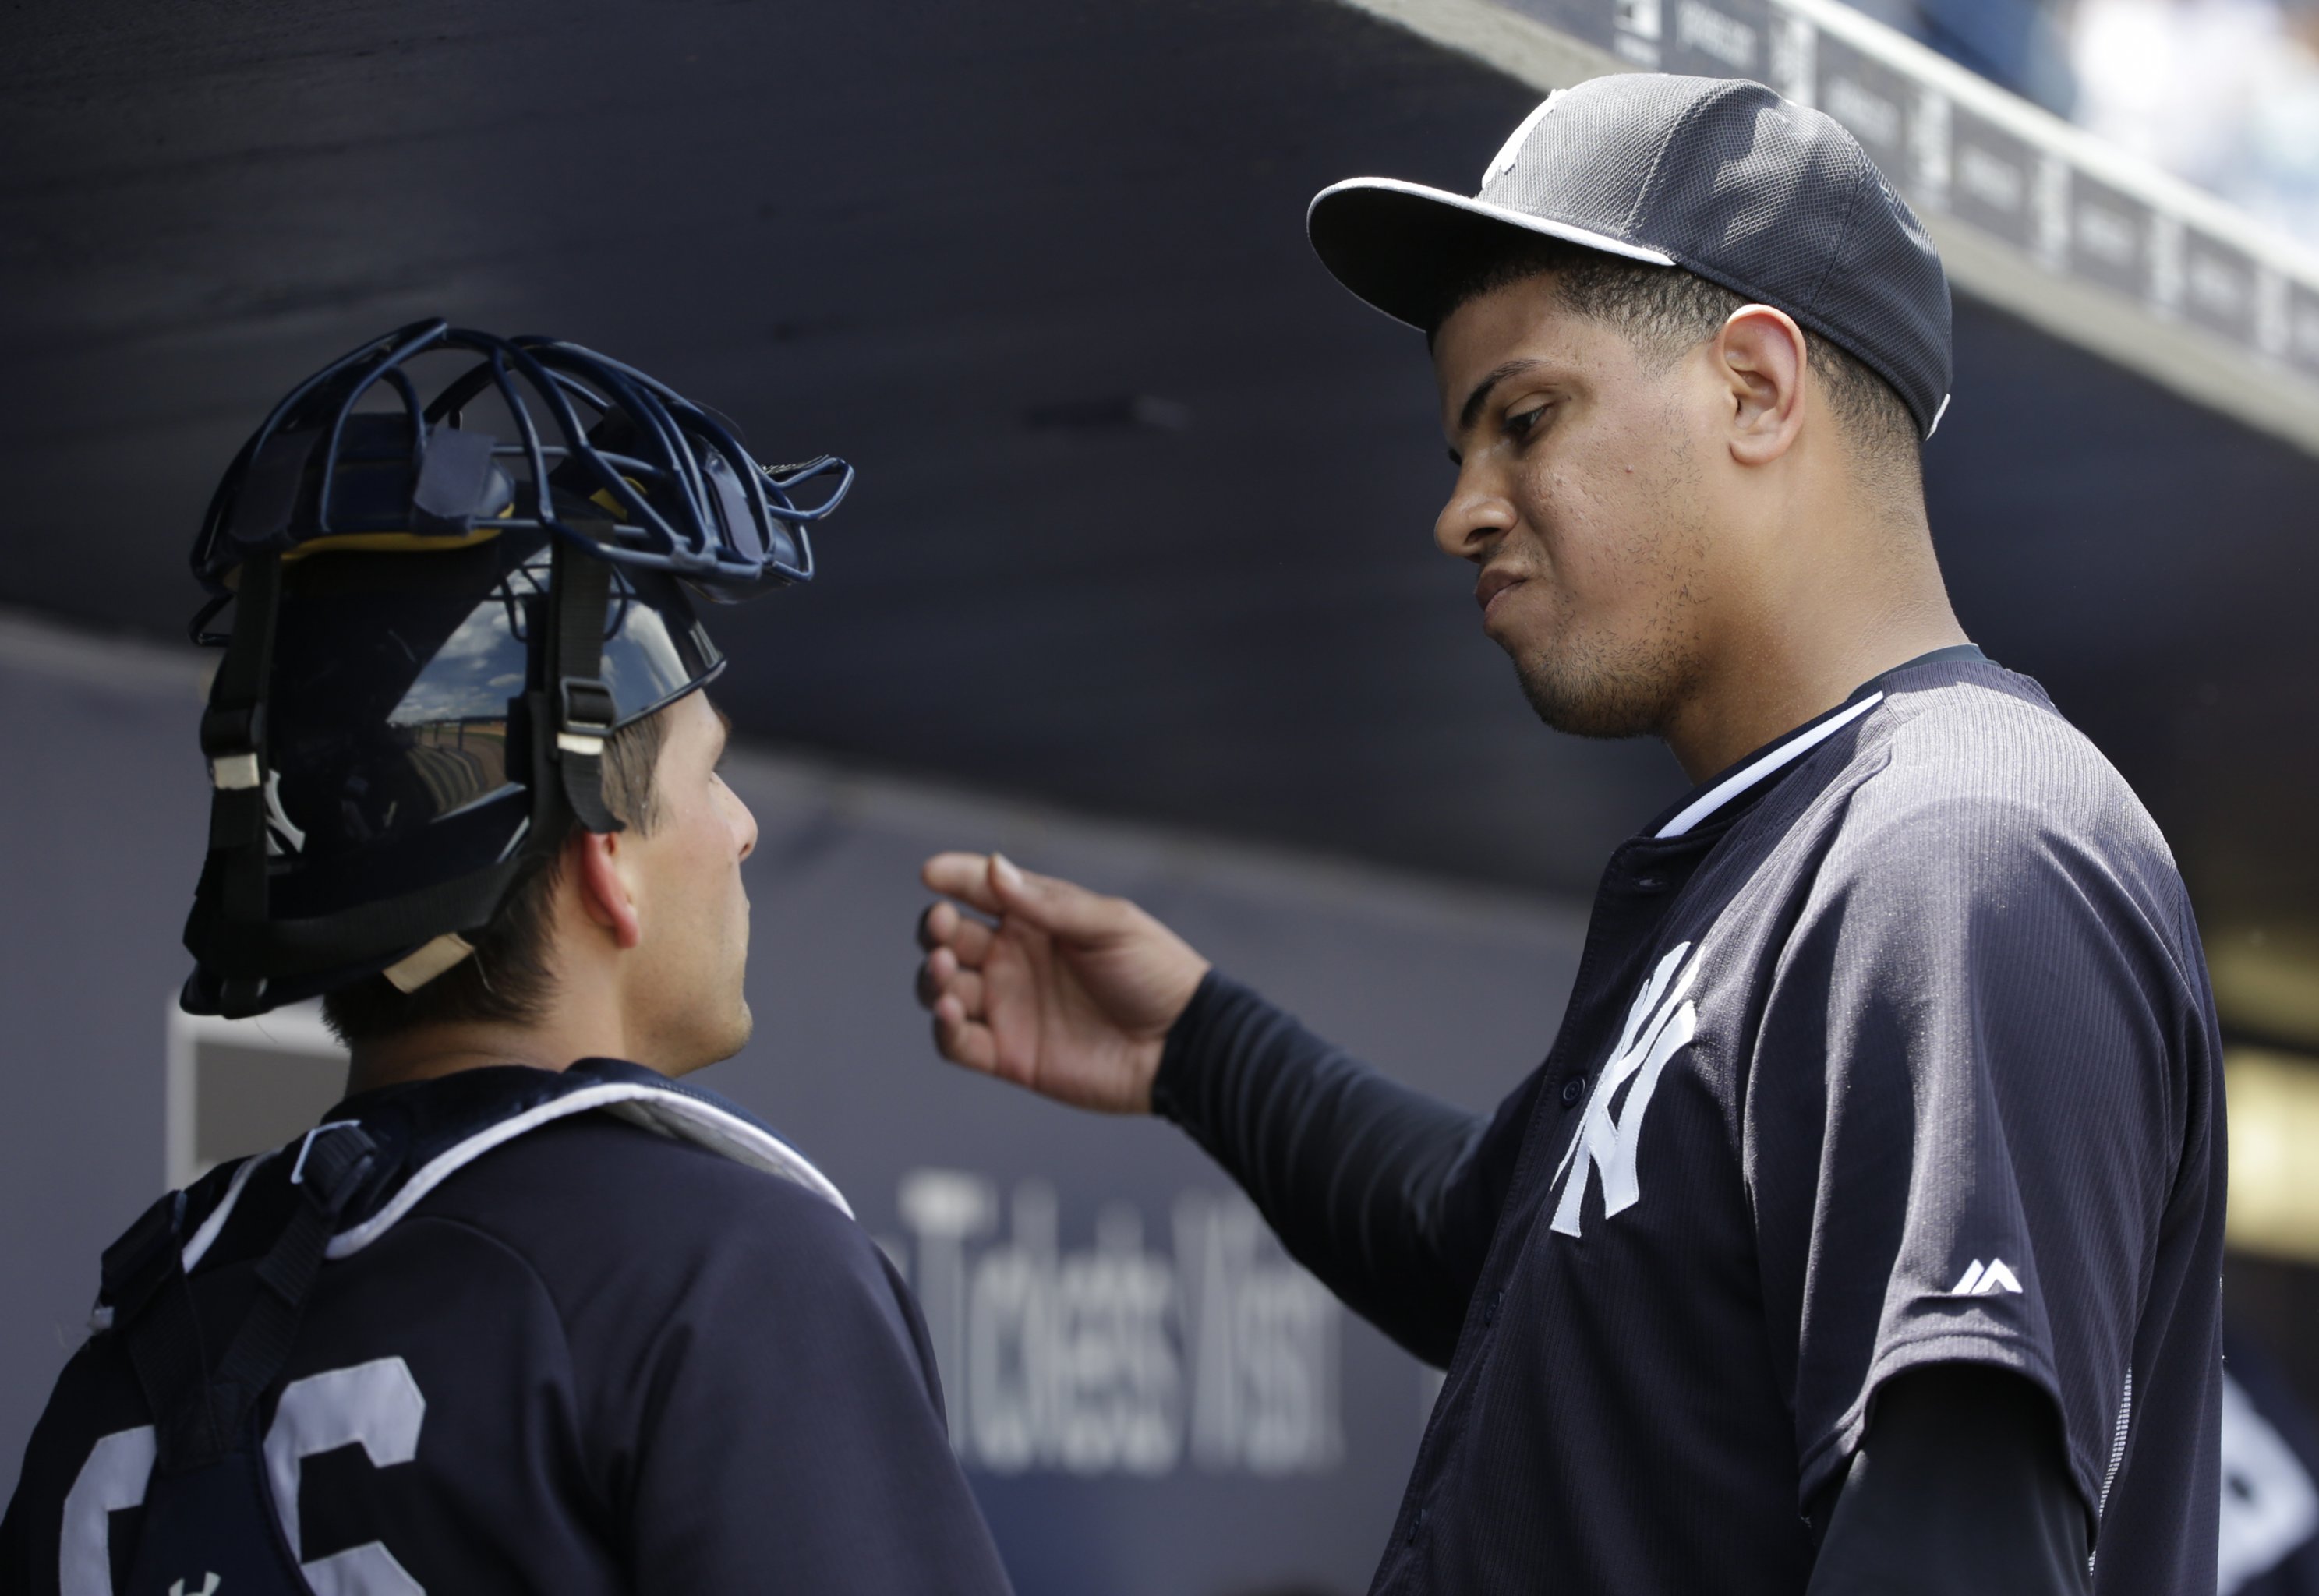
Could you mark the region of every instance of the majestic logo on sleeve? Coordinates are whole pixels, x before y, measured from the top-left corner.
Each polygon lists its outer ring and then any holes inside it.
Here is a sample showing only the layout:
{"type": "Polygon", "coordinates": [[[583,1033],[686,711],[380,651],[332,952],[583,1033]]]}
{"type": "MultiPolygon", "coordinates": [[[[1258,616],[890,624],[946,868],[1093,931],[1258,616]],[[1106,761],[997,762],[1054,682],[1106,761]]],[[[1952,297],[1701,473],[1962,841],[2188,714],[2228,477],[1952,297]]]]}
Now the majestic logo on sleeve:
{"type": "Polygon", "coordinates": [[[2001,1258],[1992,1258],[1986,1266],[1976,1257],[1946,1295],[1954,1296],[1989,1295],[2002,1293],[2019,1294],[2025,1290],[2017,1275],[2001,1258]]]}
{"type": "Polygon", "coordinates": [[[1662,960],[1633,1004],[1619,1043],[1595,1081],[1578,1129],[1557,1171],[1556,1180],[1567,1179],[1551,1222],[1552,1231],[1574,1237],[1582,1234],[1581,1206],[1596,1168],[1602,1172],[1605,1218],[1630,1207],[1640,1198],[1636,1153],[1643,1123],[1662,1072],[1674,1055],[1692,1040],[1697,1025],[1696,1005],[1685,996],[1700,971],[1692,943],[1683,942],[1662,960]]]}

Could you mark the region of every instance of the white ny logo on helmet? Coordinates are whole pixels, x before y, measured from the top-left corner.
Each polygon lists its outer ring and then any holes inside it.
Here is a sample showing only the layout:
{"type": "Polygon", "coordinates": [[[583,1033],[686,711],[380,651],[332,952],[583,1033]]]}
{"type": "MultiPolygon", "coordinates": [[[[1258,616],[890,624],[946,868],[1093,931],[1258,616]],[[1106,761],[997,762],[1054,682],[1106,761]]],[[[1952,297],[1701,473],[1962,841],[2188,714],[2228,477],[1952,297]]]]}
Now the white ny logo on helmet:
{"type": "Polygon", "coordinates": [[[1696,1030],[1696,1006],[1684,996],[1700,970],[1696,956],[1677,977],[1674,971],[1693,945],[1684,942],[1664,958],[1636,999],[1617,1047],[1598,1077],[1577,1130],[1555,1177],[1569,1176],[1551,1222],[1552,1231],[1574,1237],[1582,1234],[1581,1207],[1595,1168],[1602,1169],[1605,1217],[1617,1214],[1639,1200],[1637,1147],[1642,1124],[1662,1071],[1674,1054],[1692,1041],[1696,1030]],[[1613,1118],[1613,1096],[1631,1080],[1620,1115],[1613,1118]]]}
{"type": "Polygon", "coordinates": [[[172,1582],[169,1596],[213,1596],[221,1584],[221,1577],[212,1571],[206,1573],[205,1582],[197,1591],[188,1592],[183,1579],[172,1582]]]}

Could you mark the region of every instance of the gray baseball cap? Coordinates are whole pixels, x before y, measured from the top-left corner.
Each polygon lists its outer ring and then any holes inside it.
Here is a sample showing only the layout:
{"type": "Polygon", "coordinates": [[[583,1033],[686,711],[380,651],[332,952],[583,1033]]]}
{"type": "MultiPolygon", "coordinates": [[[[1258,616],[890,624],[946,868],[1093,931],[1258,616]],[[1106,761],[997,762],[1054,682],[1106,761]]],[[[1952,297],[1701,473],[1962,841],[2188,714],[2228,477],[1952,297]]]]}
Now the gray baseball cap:
{"type": "Polygon", "coordinates": [[[1400,320],[1430,332],[1451,307],[1446,301],[1518,230],[1655,266],[1681,267],[1745,297],[1780,309],[1865,364],[1893,387],[1929,437],[1947,403],[1952,369],[1950,296],[1944,269],[1926,230],[1848,132],[1826,114],[1793,104],[1753,81],[1622,73],[1554,93],[1519,125],[1484,172],[1478,194],[1468,196],[1387,177],[1352,178],[1321,191],[1308,212],[1308,233],[1323,263],[1356,296],[1400,320]]]}

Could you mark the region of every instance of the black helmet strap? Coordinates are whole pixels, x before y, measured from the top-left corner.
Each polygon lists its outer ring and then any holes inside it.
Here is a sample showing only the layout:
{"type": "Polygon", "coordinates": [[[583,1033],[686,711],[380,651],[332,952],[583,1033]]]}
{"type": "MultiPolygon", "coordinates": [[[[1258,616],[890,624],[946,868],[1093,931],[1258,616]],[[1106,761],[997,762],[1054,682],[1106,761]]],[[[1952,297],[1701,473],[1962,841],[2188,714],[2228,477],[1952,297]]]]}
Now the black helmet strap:
{"type": "MultiPolygon", "coordinates": [[[[265,703],[275,636],[280,576],[279,553],[269,549],[255,555],[240,570],[235,623],[201,724],[201,744],[212,774],[212,801],[205,888],[216,893],[223,917],[230,924],[248,924],[265,922],[268,907],[265,703]]],[[[223,996],[230,1011],[255,1002],[262,984],[229,978],[223,996]]]]}
{"type": "Polygon", "coordinates": [[[560,777],[560,790],[572,814],[590,833],[607,834],[624,830],[623,822],[610,812],[602,794],[601,762],[618,715],[613,694],[600,675],[611,577],[610,564],[559,537],[553,546],[552,585],[555,615],[546,675],[547,703],[535,706],[533,726],[553,730],[553,736],[540,738],[560,777]]]}

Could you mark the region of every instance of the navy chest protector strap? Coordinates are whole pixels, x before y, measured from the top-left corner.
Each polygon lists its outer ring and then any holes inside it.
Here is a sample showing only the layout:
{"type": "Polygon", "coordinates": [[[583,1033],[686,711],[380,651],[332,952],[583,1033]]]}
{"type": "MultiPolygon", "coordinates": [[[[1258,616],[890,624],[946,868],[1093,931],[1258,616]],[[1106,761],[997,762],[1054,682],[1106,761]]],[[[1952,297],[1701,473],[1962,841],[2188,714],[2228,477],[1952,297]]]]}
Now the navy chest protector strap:
{"type": "Polygon", "coordinates": [[[285,1372],[311,1293],[326,1261],[347,1259],[380,1238],[442,1181],[496,1147],[559,1118],[600,1111],[804,1186],[851,1214],[842,1194],[808,1161],[762,1123],[724,1100],[619,1060],[586,1060],[560,1074],[516,1069],[481,1070],[385,1100],[379,1113],[328,1123],[291,1144],[234,1166],[212,1207],[188,1236],[188,1194],[173,1192],[155,1204],[104,1256],[97,1331],[120,1338],[154,1424],[154,1452],[126,1596],[195,1596],[211,1582],[220,1596],[312,1596],[280,1519],[296,1507],[270,1498],[259,1424],[264,1397],[285,1372]],[[287,1159],[293,1199],[255,1268],[256,1291],[219,1355],[206,1347],[189,1276],[196,1272],[258,1173],[287,1159]]]}
{"type": "Polygon", "coordinates": [[[257,1420],[259,1400],[283,1371],[339,1215],[376,1162],[377,1146],[359,1125],[347,1123],[310,1134],[298,1172],[299,1201],[255,1271],[258,1290],[221,1357],[209,1357],[183,1263],[183,1194],[173,1193],[157,1203],[103,1258],[102,1288],[155,1424],[155,1458],[128,1588],[138,1596],[161,1596],[193,1577],[242,1596],[303,1596],[310,1591],[267,1504],[257,1420]]]}

